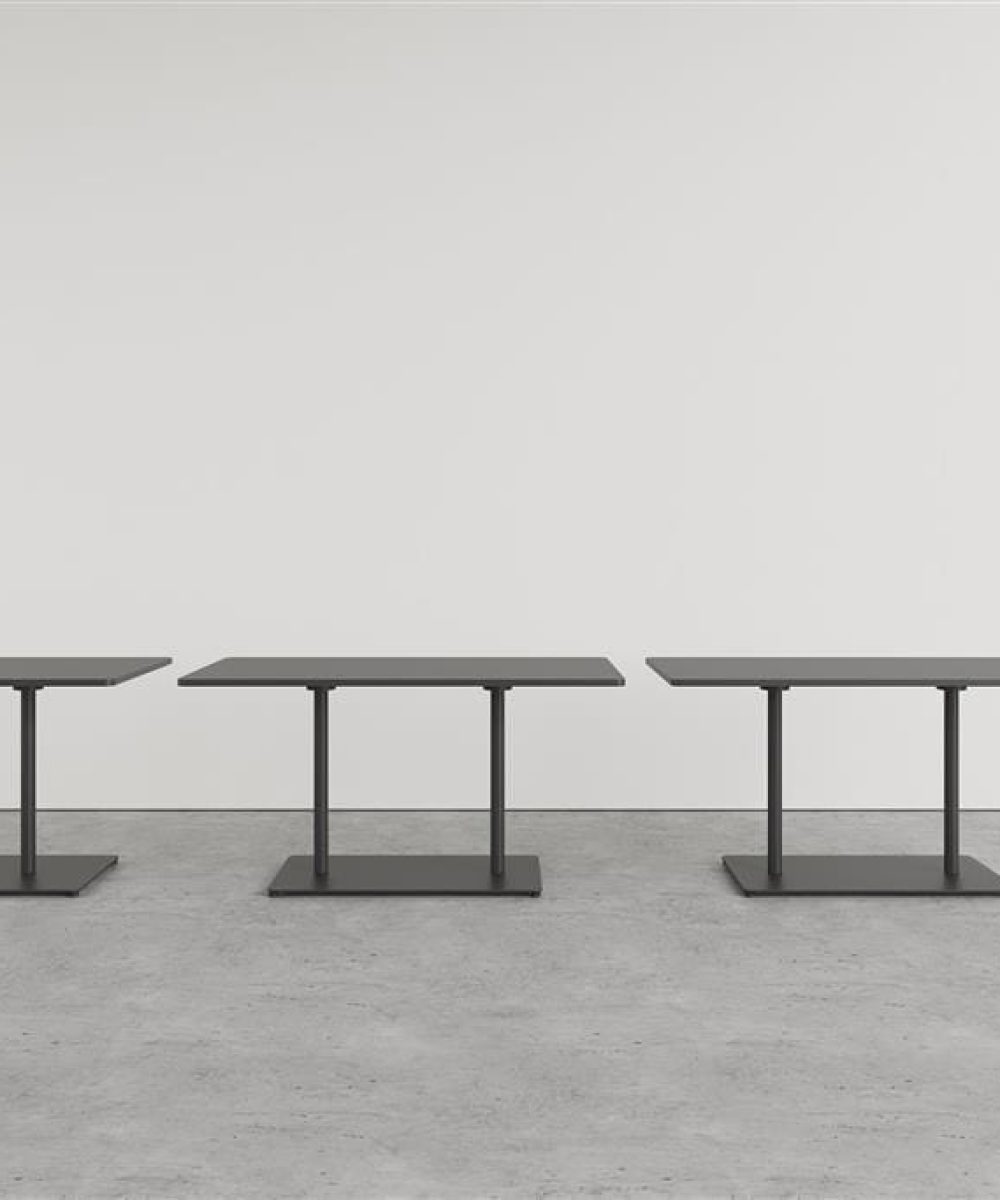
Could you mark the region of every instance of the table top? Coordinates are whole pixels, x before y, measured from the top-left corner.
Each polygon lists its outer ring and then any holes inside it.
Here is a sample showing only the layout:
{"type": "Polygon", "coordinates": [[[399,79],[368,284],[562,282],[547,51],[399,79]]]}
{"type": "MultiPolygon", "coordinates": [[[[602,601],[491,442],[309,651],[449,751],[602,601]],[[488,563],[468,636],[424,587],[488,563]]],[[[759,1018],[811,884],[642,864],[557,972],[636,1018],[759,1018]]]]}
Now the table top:
{"type": "Polygon", "coordinates": [[[754,657],[663,658],[647,658],[647,664],[668,683],[677,686],[804,686],[891,687],[1000,686],[1000,658],[874,657],[754,657]]]}
{"type": "Polygon", "coordinates": [[[203,686],[302,686],[333,687],[370,686],[470,686],[493,687],[533,686],[621,686],[626,681],[606,658],[512,658],[414,657],[226,658],[179,678],[180,685],[203,686]]]}
{"type": "Polygon", "coordinates": [[[16,657],[12,658],[0,658],[0,686],[37,686],[41,687],[78,686],[112,686],[138,677],[170,664],[172,660],[168,657],[127,658],[123,657],[16,657]]]}

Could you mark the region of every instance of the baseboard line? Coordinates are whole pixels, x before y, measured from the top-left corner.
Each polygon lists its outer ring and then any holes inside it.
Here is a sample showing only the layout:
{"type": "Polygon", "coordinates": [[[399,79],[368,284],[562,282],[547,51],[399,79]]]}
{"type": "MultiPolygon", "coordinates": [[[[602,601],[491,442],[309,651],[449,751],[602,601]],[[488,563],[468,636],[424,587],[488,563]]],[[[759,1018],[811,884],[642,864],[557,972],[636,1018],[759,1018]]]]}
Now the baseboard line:
{"type": "MultiPolygon", "coordinates": [[[[507,807],[507,816],[524,813],[556,815],[607,814],[629,815],[712,814],[750,814],[765,817],[766,810],[757,808],[543,808],[507,807]]],[[[312,806],[291,808],[212,808],[208,807],[188,808],[46,807],[37,809],[40,816],[49,813],[140,813],[150,815],[194,814],[312,813],[312,806]]],[[[865,808],[798,808],[787,806],[783,809],[784,815],[825,815],[849,813],[876,814],[917,814],[940,815],[940,807],[910,808],[869,807],[865,808]]],[[[331,813],[383,814],[390,813],[472,813],[483,815],[488,813],[487,807],[463,808],[354,808],[331,806],[331,813]]],[[[963,807],[962,816],[1000,812],[1000,808],[963,807]]],[[[0,804],[0,812],[18,813],[18,806],[0,804]]]]}

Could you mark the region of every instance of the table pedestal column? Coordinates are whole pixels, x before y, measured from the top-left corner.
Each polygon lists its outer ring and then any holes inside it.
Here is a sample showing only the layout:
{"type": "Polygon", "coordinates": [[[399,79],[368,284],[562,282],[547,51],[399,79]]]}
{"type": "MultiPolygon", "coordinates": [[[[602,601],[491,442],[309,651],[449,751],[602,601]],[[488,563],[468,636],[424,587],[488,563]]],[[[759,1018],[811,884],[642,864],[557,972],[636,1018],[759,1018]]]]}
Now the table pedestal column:
{"type": "Polygon", "coordinates": [[[927,895],[1000,895],[1000,876],[972,857],[959,855],[959,694],[964,688],[956,686],[941,687],[944,697],[944,846],[943,855],[783,855],[782,841],[782,694],[786,686],[767,686],[767,787],[768,837],[766,855],[726,855],[723,863],[744,895],[852,895],[856,896],[927,895]]]}
{"type": "Polygon", "coordinates": [[[329,855],[328,846],[329,757],[327,695],[329,688],[314,687],[313,808],[313,854],[290,856],[269,886],[269,894],[276,897],[320,895],[362,896],[419,895],[487,896],[492,895],[539,896],[541,891],[541,873],[537,856],[505,854],[505,695],[507,687],[487,687],[490,697],[490,855],[329,855]]]}
{"type": "Polygon", "coordinates": [[[503,878],[505,871],[505,688],[494,688],[489,690],[490,698],[490,794],[491,810],[490,833],[490,873],[496,878],[503,878]]]}
{"type": "Polygon", "coordinates": [[[36,850],[36,700],[40,685],[25,685],[15,688],[20,694],[20,854],[0,856],[0,896],[8,895],[77,896],[90,882],[119,861],[115,855],[52,855],[38,856],[36,850]]]}

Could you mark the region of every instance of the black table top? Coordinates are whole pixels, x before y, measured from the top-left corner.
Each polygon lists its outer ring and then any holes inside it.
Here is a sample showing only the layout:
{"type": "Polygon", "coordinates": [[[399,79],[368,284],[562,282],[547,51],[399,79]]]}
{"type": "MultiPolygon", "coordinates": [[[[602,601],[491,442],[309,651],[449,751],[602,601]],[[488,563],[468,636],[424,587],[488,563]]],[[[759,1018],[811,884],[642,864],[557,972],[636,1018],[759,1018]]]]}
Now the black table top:
{"type": "Polygon", "coordinates": [[[677,686],[838,686],[861,687],[881,686],[898,687],[927,686],[1000,686],[1000,658],[872,657],[762,657],[665,658],[647,658],[647,664],[668,683],[677,686]]]}
{"type": "Polygon", "coordinates": [[[75,686],[112,686],[135,678],[168,665],[173,661],[168,657],[127,658],[123,657],[17,657],[13,658],[0,658],[0,686],[42,686],[46,687],[75,686]]]}
{"type": "Polygon", "coordinates": [[[625,679],[606,658],[516,658],[409,657],[259,658],[226,658],[179,678],[179,684],[197,686],[308,686],[331,687],[371,686],[471,686],[494,687],[533,686],[621,686],[625,679]]]}

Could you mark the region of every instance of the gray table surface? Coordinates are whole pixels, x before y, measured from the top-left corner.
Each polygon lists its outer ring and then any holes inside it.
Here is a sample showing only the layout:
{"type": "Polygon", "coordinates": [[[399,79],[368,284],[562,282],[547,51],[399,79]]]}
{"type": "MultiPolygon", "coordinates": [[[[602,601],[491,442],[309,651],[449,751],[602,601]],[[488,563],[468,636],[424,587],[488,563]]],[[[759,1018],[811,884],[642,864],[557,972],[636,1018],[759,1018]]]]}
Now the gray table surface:
{"type": "Polygon", "coordinates": [[[168,665],[173,661],[167,657],[0,657],[0,686],[70,687],[75,686],[112,686],[138,677],[168,665]]]}
{"type": "Polygon", "coordinates": [[[331,687],[372,686],[477,686],[488,687],[539,686],[621,686],[626,681],[606,658],[532,657],[328,657],[306,658],[258,657],[254,658],[226,658],[179,678],[178,683],[189,686],[327,686],[331,687]]]}
{"type": "Polygon", "coordinates": [[[1000,658],[894,657],[653,657],[645,660],[653,671],[674,686],[794,686],[903,687],[927,686],[936,687],[1000,686],[1000,658]]]}

